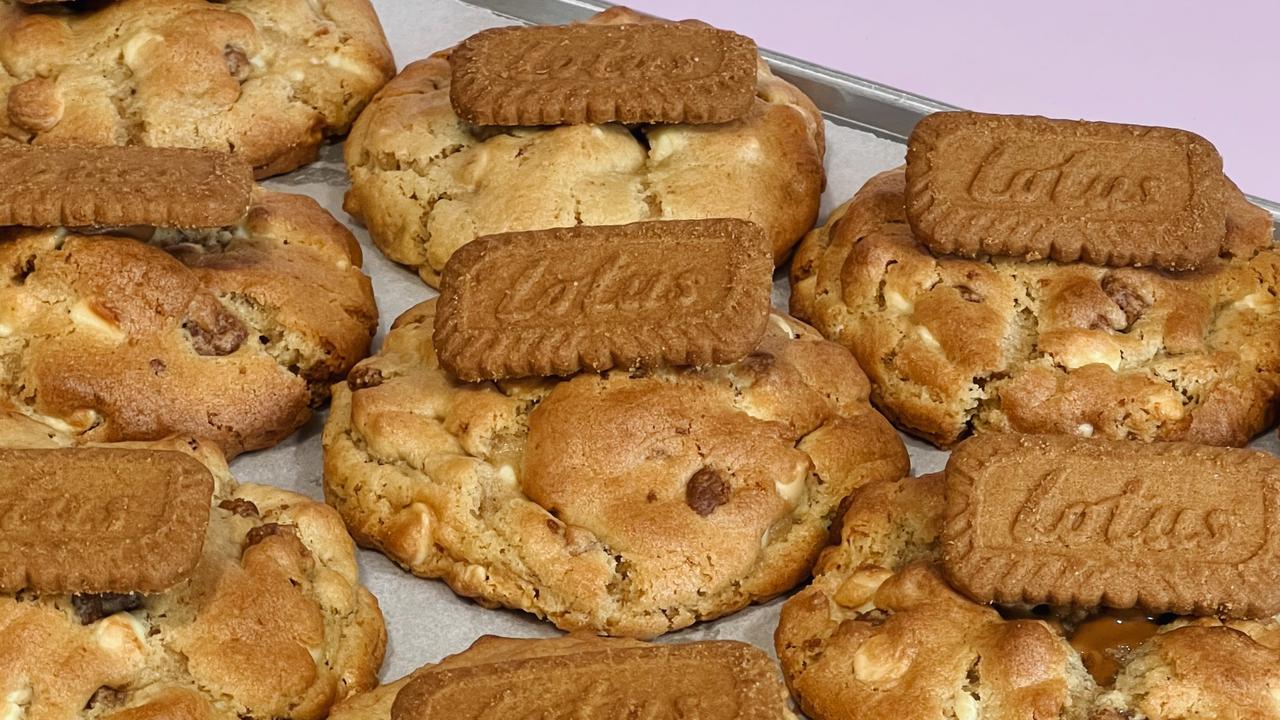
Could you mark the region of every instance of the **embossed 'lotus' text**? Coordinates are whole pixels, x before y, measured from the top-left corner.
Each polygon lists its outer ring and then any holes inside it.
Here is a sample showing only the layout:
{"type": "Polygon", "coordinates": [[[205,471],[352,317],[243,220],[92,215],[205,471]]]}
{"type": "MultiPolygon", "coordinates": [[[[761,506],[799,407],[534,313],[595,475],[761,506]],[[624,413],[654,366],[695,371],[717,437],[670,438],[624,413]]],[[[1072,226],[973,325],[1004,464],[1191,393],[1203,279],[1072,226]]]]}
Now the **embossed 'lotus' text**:
{"type": "MultiPolygon", "coordinates": [[[[674,697],[628,697],[635,694],[627,683],[597,679],[579,694],[575,693],[574,700],[549,707],[530,707],[529,698],[510,688],[503,688],[490,703],[465,716],[475,720],[577,720],[582,717],[598,720],[629,720],[636,717],[645,720],[695,720],[707,717],[705,699],[690,695],[674,697]]],[[[732,699],[721,698],[720,715],[733,716],[732,699]]]]}
{"type": "Polygon", "coordinates": [[[638,263],[618,252],[583,274],[568,277],[549,275],[550,263],[546,259],[541,261],[520,275],[512,290],[495,309],[499,321],[517,323],[536,317],[543,320],[622,313],[642,315],[665,309],[684,308],[699,301],[701,279],[695,269],[657,268],[638,263]]]}
{"type": "Polygon", "coordinates": [[[661,48],[642,48],[615,46],[593,48],[594,52],[585,53],[576,46],[566,46],[563,42],[539,40],[533,43],[519,62],[509,70],[509,75],[516,79],[541,81],[559,79],[570,80],[583,77],[600,80],[628,80],[658,78],[670,79],[692,79],[707,76],[717,71],[723,61],[723,51],[709,43],[673,52],[665,51],[661,48]]]}
{"type": "Polygon", "coordinates": [[[73,496],[42,493],[37,490],[21,498],[0,498],[0,534],[15,533],[27,533],[33,530],[69,533],[118,533],[128,530],[140,532],[139,523],[146,519],[154,524],[154,518],[146,518],[130,508],[137,504],[122,496],[112,498],[104,504],[88,502],[73,496]]]}
{"type": "Polygon", "coordinates": [[[973,199],[983,203],[1047,204],[1062,208],[1116,211],[1160,201],[1166,185],[1162,179],[1146,173],[1127,175],[1122,170],[1108,171],[1096,152],[1088,149],[1072,152],[1059,162],[1047,165],[1027,167],[1023,164],[1016,149],[1011,150],[1009,144],[1000,144],[987,154],[977,168],[968,192],[973,199]]]}
{"type": "Polygon", "coordinates": [[[1217,551],[1237,540],[1233,535],[1234,517],[1227,508],[1180,507],[1175,501],[1162,497],[1145,479],[1133,479],[1117,493],[1096,499],[1070,497],[1061,490],[1066,484],[1065,471],[1055,470],[1046,475],[1027,496],[1014,520],[1011,537],[1021,542],[1072,547],[1102,544],[1118,549],[1177,550],[1217,551]]]}

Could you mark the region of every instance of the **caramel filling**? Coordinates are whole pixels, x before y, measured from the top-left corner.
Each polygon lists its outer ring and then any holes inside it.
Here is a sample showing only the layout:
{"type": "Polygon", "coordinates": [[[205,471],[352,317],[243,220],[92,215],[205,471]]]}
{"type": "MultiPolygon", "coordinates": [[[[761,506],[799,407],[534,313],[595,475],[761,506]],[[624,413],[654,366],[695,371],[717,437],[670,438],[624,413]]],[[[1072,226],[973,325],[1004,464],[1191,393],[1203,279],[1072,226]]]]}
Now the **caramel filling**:
{"type": "Polygon", "coordinates": [[[1081,655],[1086,668],[1098,683],[1105,686],[1113,684],[1120,670],[1120,660],[1156,633],[1158,626],[1154,619],[1139,612],[1132,611],[1103,614],[1086,620],[1078,625],[1070,638],[1070,643],[1081,655]]]}

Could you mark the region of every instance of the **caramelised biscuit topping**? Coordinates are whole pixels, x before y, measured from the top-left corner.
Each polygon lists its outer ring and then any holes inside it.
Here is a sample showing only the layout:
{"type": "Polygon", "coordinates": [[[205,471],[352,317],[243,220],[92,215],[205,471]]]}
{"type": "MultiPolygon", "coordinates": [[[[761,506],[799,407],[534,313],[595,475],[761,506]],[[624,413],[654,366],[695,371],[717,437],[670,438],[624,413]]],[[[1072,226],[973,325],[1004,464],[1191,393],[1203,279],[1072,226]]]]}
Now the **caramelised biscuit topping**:
{"type": "MultiPolygon", "coordinates": [[[[452,72],[447,51],[409,65],[379,93],[354,126],[344,151],[352,183],[344,207],[368,226],[373,241],[390,259],[414,267],[426,283],[437,287],[447,260],[459,248],[482,235],[580,225],[617,225],[648,220],[735,218],[753,222],[765,230],[775,261],[781,261],[816,218],[823,184],[823,124],[816,106],[796,88],[774,76],[762,59],[754,66],[754,98],[744,118],[716,125],[644,124],[629,128],[618,123],[496,128],[471,125],[455,114],[450,98],[452,72]]],[[[634,25],[659,21],[623,8],[613,8],[586,21],[593,26],[634,25]]]]}
{"type": "Polygon", "coordinates": [[[1225,235],[1228,186],[1217,150],[1204,138],[1189,132],[1167,128],[966,112],[946,112],[929,115],[917,124],[908,142],[906,202],[907,216],[918,239],[934,253],[966,256],[993,255],[1117,266],[1151,266],[1174,270],[1194,269],[1220,255],[1225,235]]]}
{"type": "Polygon", "coordinates": [[[118,0],[108,3],[77,4],[55,10],[0,2],[0,142],[72,145],[132,145],[205,148],[236,153],[261,177],[286,172],[313,160],[324,137],[344,134],[364,104],[394,73],[394,64],[378,21],[368,0],[224,0],[118,0]]]}
{"type": "MultiPolygon", "coordinates": [[[[46,471],[93,452],[189,455],[207,466],[213,477],[212,505],[207,494],[201,508],[207,522],[197,563],[174,585],[162,591],[69,594],[33,588],[14,593],[0,592],[0,717],[39,720],[140,720],[177,717],[229,720],[289,718],[319,720],[334,702],[375,685],[385,643],[384,625],[375,600],[358,582],[354,547],[334,510],[301,496],[265,486],[236,486],[214,445],[168,439],[158,443],[113,445],[106,449],[73,449],[67,459],[45,455],[40,466],[46,471]]],[[[0,414],[0,447],[64,447],[73,439],[20,415],[4,412],[0,414]]],[[[143,557],[123,558],[129,565],[164,560],[164,550],[143,557]]],[[[129,508],[141,521],[154,507],[129,508]]],[[[95,476],[78,473],[91,489],[95,476]]]]}
{"type": "Polygon", "coordinates": [[[1182,440],[1219,445],[1243,445],[1274,419],[1273,399],[1280,388],[1280,306],[1275,295],[1280,279],[1280,252],[1273,248],[1270,217],[1232,188],[1228,202],[1227,235],[1221,256],[1196,271],[1175,274],[1152,270],[986,258],[970,259],[931,254],[912,234],[904,212],[902,170],[877,175],[823,227],[808,235],[792,266],[792,309],[829,337],[853,350],[871,379],[875,403],[901,428],[947,447],[973,429],[1147,440],[1182,440]]]}
{"type": "Polygon", "coordinates": [[[560,717],[567,713],[590,718],[640,718],[663,720],[682,718],[757,720],[795,720],[773,663],[763,651],[743,642],[723,641],[654,645],[630,640],[602,638],[583,633],[548,639],[517,639],[483,635],[466,650],[334,707],[332,720],[423,720],[445,716],[500,720],[515,717],[560,717]]]}
{"type": "Polygon", "coordinates": [[[443,578],[460,594],[542,615],[563,628],[632,636],[652,636],[725,614],[786,591],[806,575],[813,557],[826,542],[829,523],[848,492],[874,478],[896,478],[907,470],[905,449],[886,421],[868,406],[866,380],[847,352],[791,318],[773,314],[758,348],[739,363],[695,369],[665,368],[478,384],[462,383],[440,369],[431,341],[435,302],[427,302],[400,317],[379,354],[355,368],[346,387],[338,386],[325,432],[326,498],[342,512],[358,541],[385,553],[420,576],[443,578]]]}
{"type": "Polygon", "coordinates": [[[233,155],[211,151],[169,148],[65,148],[17,145],[0,147],[0,225],[55,227],[149,226],[192,229],[233,225],[241,220],[251,204],[253,187],[251,168],[233,155]]]}
{"type": "Polygon", "coordinates": [[[214,480],[205,466],[181,452],[95,448],[49,450],[0,448],[0,592],[11,594],[29,590],[40,593],[123,593],[164,591],[186,578],[201,556],[214,480]]]}
{"type": "Polygon", "coordinates": [[[977,601],[1114,608],[1253,619],[1280,614],[1280,461],[1263,452],[1179,443],[1140,443],[1068,437],[983,433],[964,442],[952,453],[946,468],[947,519],[941,534],[943,566],[950,583],[977,601]]]}
{"type": "Polygon", "coordinates": [[[360,272],[360,250],[352,234],[309,198],[257,190],[249,214],[236,226],[202,231],[126,228],[87,231],[0,229],[0,397],[85,442],[154,439],[177,433],[215,440],[228,455],[272,445],[296,429],[328,395],[328,386],[366,353],[377,322],[369,279],[360,272]]]}
{"type": "Polygon", "coordinates": [[[1190,718],[1277,717],[1275,690],[1280,684],[1280,622],[1276,618],[1230,621],[1169,615],[1152,616],[1145,631],[1135,618],[1120,617],[1138,631],[1108,632],[1106,626],[1116,627],[1116,615],[1057,606],[989,605],[975,603],[952,587],[941,570],[939,534],[946,517],[945,487],[941,475],[868,485],[853,497],[844,521],[840,543],[824,552],[816,567],[814,583],[786,602],[774,641],[790,688],[806,714],[815,720],[929,719],[988,720],[1011,718],[1186,720],[1190,718]]]}
{"type": "Polygon", "coordinates": [[[639,23],[612,25],[587,24],[498,28],[480,32],[461,43],[450,57],[451,68],[450,97],[455,112],[466,121],[480,125],[528,126],[585,123],[721,123],[743,118],[751,108],[755,94],[757,53],[754,41],[735,33],[691,23],[639,23]]]}
{"type": "Polygon", "coordinates": [[[443,368],[463,380],[571,374],[581,370],[648,369],[664,365],[726,364],[740,360],[755,348],[768,323],[773,271],[772,257],[761,229],[750,223],[728,218],[694,221],[664,221],[532,231],[483,237],[466,245],[449,260],[443,278],[432,340],[443,368]]]}

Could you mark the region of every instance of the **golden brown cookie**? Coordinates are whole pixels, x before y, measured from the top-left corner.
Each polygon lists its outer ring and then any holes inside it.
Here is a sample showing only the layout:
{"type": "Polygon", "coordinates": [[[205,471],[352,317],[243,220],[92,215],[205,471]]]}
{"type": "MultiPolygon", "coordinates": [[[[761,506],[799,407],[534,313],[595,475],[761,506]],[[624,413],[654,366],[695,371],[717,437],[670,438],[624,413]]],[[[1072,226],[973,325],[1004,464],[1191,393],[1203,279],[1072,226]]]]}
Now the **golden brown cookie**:
{"type": "Polygon", "coordinates": [[[1272,228],[1265,214],[1232,189],[1223,255],[1196,271],[1174,274],[1155,270],[933,255],[913,236],[903,208],[904,172],[898,169],[877,176],[800,245],[792,266],[792,311],[856,354],[872,382],[874,403],[901,428],[947,447],[973,429],[1147,440],[1181,440],[1220,445],[1242,445],[1272,422],[1280,383],[1280,306],[1275,295],[1280,277],[1280,253],[1272,247],[1272,228]]]}
{"type": "Polygon", "coordinates": [[[249,214],[236,226],[200,231],[155,230],[147,228],[76,232],[60,229],[0,229],[0,397],[85,442],[154,439],[181,433],[215,441],[229,455],[274,444],[305,422],[313,408],[326,401],[330,385],[367,353],[377,317],[369,280],[360,270],[360,250],[352,234],[308,197],[257,190],[249,214]]]}
{"type": "Polygon", "coordinates": [[[234,152],[252,166],[259,177],[283,173],[313,160],[324,137],[344,134],[366,102],[394,73],[394,64],[379,22],[368,0],[225,0],[120,0],[110,3],[90,3],[55,12],[14,3],[0,4],[0,141],[43,144],[124,145],[203,148],[234,152]]]}
{"type": "MultiPolygon", "coordinates": [[[[212,472],[214,491],[199,561],[180,583],[163,592],[99,594],[0,593],[0,717],[58,720],[179,718],[233,720],[248,718],[322,719],[335,701],[375,686],[386,637],[376,599],[359,584],[354,546],[336,512],[321,503],[273,487],[234,484],[216,447],[195,441],[166,440],[150,443],[125,443],[108,446],[114,451],[178,451],[196,458],[212,472]]],[[[0,409],[0,447],[64,448],[76,440],[23,416],[0,409]]]]}
{"type": "MultiPolygon", "coordinates": [[[[718,125],[640,125],[631,130],[619,124],[546,127],[482,128],[462,122],[450,105],[450,66],[447,51],[408,65],[371,103],[352,130],[344,152],[352,182],[344,207],[367,225],[374,243],[392,260],[414,267],[426,283],[436,287],[446,262],[459,247],[482,235],[578,225],[613,225],[653,219],[739,218],[764,228],[778,262],[815,221],[823,183],[823,122],[814,104],[791,85],[775,77],[762,60],[757,63],[755,101],[744,119],[718,125]]],[[[612,8],[587,22],[606,25],[655,21],[625,8],[612,8]]]]}
{"type": "Polygon", "coordinates": [[[621,370],[572,377],[471,384],[459,382],[440,369],[431,341],[435,302],[429,300],[399,318],[379,354],[357,366],[336,392],[324,435],[326,499],[342,513],[358,542],[381,551],[419,576],[445,579],[456,592],[482,603],[524,609],[566,628],[645,638],[720,616],[786,591],[806,576],[841,502],[853,489],[875,478],[898,478],[908,469],[905,449],[890,425],[867,405],[868,384],[850,354],[789,317],[774,314],[756,352],[732,365],[633,373],[621,370]]]}
{"type": "Polygon", "coordinates": [[[930,719],[993,720],[1011,718],[1188,720],[1192,718],[1276,718],[1279,714],[1274,693],[1280,674],[1280,623],[1275,619],[1222,623],[1216,620],[1159,616],[1149,638],[1118,632],[1103,640],[1102,654],[1114,661],[1110,669],[1093,662],[1088,671],[1076,644],[1093,654],[1077,637],[1104,616],[1052,606],[982,605],[967,599],[947,582],[939,565],[939,532],[946,514],[942,475],[868,484],[852,498],[838,544],[825,551],[816,566],[813,583],[785,603],[775,641],[789,687],[804,712],[814,720],[930,719]]]}
{"type": "Polygon", "coordinates": [[[443,715],[498,718],[555,716],[570,708],[581,717],[696,718],[754,720],[795,720],[774,664],[762,650],[740,642],[722,641],[656,645],[624,639],[599,638],[584,633],[549,639],[517,639],[483,635],[466,650],[334,707],[332,720],[425,720],[443,715]]]}

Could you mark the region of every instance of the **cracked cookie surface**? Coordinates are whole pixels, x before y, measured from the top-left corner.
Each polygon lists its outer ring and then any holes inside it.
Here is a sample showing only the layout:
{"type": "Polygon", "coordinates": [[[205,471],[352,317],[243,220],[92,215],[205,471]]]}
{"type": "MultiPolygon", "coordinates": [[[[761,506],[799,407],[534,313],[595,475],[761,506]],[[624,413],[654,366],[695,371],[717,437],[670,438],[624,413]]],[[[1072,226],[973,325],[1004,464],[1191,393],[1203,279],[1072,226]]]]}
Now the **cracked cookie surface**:
{"type": "Polygon", "coordinates": [[[1243,445],[1274,420],[1280,380],[1280,252],[1273,248],[1271,217],[1230,188],[1227,236],[1222,256],[1193,272],[1168,273],[1155,270],[995,259],[969,259],[931,255],[912,235],[903,208],[904,176],[901,169],[878,175],[799,246],[792,268],[792,312],[853,351],[872,381],[874,403],[902,429],[948,447],[972,429],[1063,434],[1142,440],[1183,440],[1220,445],[1243,445]]]}
{"type": "Polygon", "coordinates": [[[699,369],[661,369],[648,374],[617,371],[571,377],[467,384],[440,370],[431,341],[436,302],[427,301],[399,318],[380,352],[353,369],[346,385],[335,386],[333,406],[324,432],[326,497],[342,514],[358,543],[381,551],[417,575],[445,579],[456,592],[487,605],[524,609],[566,628],[645,638],[723,615],[786,591],[806,577],[845,496],[866,482],[905,475],[908,466],[905,448],[891,426],[867,404],[868,382],[848,352],[790,318],[774,314],[758,350],[737,364],[699,369]]]}
{"type": "Polygon", "coordinates": [[[205,231],[121,230],[92,235],[63,230],[0,229],[0,397],[84,442],[156,439],[177,433],[213,440],[229,455],[272,445],[299,427],[328,396],[329,385],[367,353],[377,316],[369,280],[360,270],[360,250],[352,234],[308,197],[257,190],[246,220],[234,227],[205,231]]]}
{"type": "Polygon", "coordinates": [[[815,568],[813,583],[786,602],[774,641],[790,689],[807,715],[815,720],[856,720],[876,718],[986,720],[1025,718],[1076,720],[1190,720],[1194,718],[1280,718],[1280,620],[1238,621],[1225,625],[1214,619],[1163,617],[1148,640],[1106,651],[1117,665],[1118,677],[1096,681],[1070,640],[1089,615],[1058,608],[997,608],[972,602],[947,584],[939,564],[938,532],[945,516],[942,474],[867,485],[855,494],[845,515],[840,543],[824,551],[815,568]]]}
{"type": "Polygon", "coordinates": [[[344,134],[367,101],[394,73],[394,62],[369,0],[120,0],[90,9],[0,3],[0,140],[38,143],[194,147],[233,152],[252,165],[258,178],[285,172],[312,161],[324,137],[344,134]]]}
{"type": "MultiPolygon", "coordinates": [[[[756,100],[743,120],[716,125],[585,125],[550,127],[477,128],[461,121],[450,106],[450,66],[446,51],[409,65],[375,97],[353,128],[344,152],[352,184],[344,207],[368,226],[373,241],[391,260],[415,267],[424,281],[437,287],[443,266],[457,248],[481,235],[579,225],[610,225],[664,219],[740,218],[763,227],[779,261],[816,220],[823,183],[823,121],[814,104],[794,87],[774,76],[762,59],[758,64],[756,100]]],[[[587,21],[606,24],[651,22],[653,18],[616,7],[587,21]]]]}
{"type": "MultiPolygon", "coordinates": [[[[375,598],[359,584],[354,545],[336,512],[327,506],[290,492],[259,485],[235,485],[216,446],[195,441],[167,440],[154,442],[110,444],[106,447],[175,450],[190,454],[212,470],[215,490],[201,559],[189,576],[167,591],[149,595],[0,595],[0,717],[28,720],[100,720],[292,718],[310,720],[324,717],[332,703],[376,685],[386,639],[382,617],[375,598]]],[[[51,448],[71,446],[74,441],[58,431],[0,408],[0,447],[51,448]]]]}

